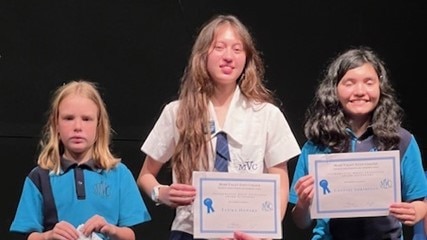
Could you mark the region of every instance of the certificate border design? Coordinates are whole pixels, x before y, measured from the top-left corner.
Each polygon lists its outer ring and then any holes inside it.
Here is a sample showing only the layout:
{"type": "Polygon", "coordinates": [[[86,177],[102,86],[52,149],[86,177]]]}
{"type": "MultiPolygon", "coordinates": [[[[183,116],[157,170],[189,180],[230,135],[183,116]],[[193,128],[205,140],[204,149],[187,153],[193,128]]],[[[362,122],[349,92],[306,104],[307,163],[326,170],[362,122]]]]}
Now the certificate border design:
{"type": "MultiPolygon", "coordinates": [[[[223,237],[232,236],[234,231],[239,230],[253,235],[253,236],[274,238],[278,237],[282,237],[282,223],[280,219],[280,211],[281,207],[280,202],[280,192],[279,177],[272,174],[263,174],[263,179],[256,179],[258,178],[257,174],[226,173],[214,173],[199,172],[195,180],[199,182],[195,185],[198,185],[197,190],[199,191],[198,198],[199,203],[198,210],[199,210],[198,214],[199,230],[193,234],[200,236],[212,236],[223,237]],[[268,198],[272,201],[274,221],[274,225],[271,230],[236,229],[216,229],[211,226],[207,230],[204,221],[204,210],[203,201],[206,196],[203,189],[205,188],[207,183],[216,181],[224,183],[229,182],[239,182],[271,184],[273,190],[273,194],[271,198],[268,198]],[[224,174],[224,178],[218,175],[224,174]]],[[[195,178],[194,172],[192,177],[195,178]]]]}
{"type": "MultiPolygon", "coordinates": [[[[316,196],[314,204],[316,205],[315,212],[317,214],[320,216],[324,216],[328,214],[332,217],[344,217],[342,216],[336,216],[332,214],[337,214],[348,213],[353,216],[356,213],[360,213],[364,216],[380,216],[376,213],[381,212],[388,212],[388,207],[384,208],[362,208],[344,209],[330,210],[332,209],[324,210],[321,209],[320,198],[319,196],[321,191],[319,191],[317,184],[319,177],[318,168],[320,164],[326,164],[338,162],[345,162],[347,163],[353,161],[384,161],[388,160],[391,161],[393,172],[392,171],[393,185],[393,194],[394,202],[399,202],[401,199],[401,194],[400,189],[401,185],[400,180],[400,162],[399,151],[378,151],[376,152],[371,152],[364,157],[362,152],[346,153],[342,153],[341,155],[350,154],[361,154],[354,157],[341,158],[337,158],[329,159],[330,156],[323,159],[318,159],[314,160],[314,174],[316,183],[316,196]],[[384,156],[372,156],[372,153],[387,154],[384,156]]],[[[332,155],[339,156],[340,153],[332,155]]]]}

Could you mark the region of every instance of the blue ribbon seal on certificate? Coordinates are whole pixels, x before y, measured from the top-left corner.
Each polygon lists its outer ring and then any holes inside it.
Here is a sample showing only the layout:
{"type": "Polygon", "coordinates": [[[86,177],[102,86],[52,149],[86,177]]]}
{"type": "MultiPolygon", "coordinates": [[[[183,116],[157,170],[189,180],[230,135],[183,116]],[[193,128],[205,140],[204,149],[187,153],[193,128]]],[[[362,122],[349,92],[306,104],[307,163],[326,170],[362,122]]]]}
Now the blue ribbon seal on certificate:
{"type": "Polygon", "coordinates": [[[207,213],[209,213],[214,212],[213,203],[212,199],[210,198],[205,198],[203,202],[204,204],[207,208],[207,213]]]}
{"type": "Polygon", "coordinates": [[[319,185],[322,187],[323,191],[324,196],[325,194],[330,193],[330,191],[328,187],[328,181],[326,179],[322,179],[319,183],[319,185]]]}

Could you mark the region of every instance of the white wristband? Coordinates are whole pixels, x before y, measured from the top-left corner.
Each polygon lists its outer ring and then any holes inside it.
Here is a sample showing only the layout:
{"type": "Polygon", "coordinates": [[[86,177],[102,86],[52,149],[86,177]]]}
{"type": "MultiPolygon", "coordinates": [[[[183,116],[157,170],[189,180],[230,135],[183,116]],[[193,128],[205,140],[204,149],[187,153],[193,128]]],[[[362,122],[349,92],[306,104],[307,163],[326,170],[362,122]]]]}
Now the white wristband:
{"type": "Polygon", "coordinates": [[[167,187],[167,185],[157,185],[155,186],[154,186],[151,192],[151,197],[152,201],[153,201],[157,204],[155,205],[159,205],[162,203],[159,200],[159,189],[162,187],[167,187]]]}

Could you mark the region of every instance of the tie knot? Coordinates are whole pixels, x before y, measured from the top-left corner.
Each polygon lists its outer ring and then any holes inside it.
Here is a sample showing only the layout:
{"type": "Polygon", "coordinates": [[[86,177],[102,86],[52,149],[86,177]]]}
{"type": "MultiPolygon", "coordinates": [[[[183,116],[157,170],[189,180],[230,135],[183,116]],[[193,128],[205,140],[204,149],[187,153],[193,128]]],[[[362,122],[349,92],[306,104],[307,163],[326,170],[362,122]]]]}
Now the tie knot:
{"type": "Polygon", "coordinates": [[[222,132],[218,132],[217,135],[217,141],[220,140],[225,140],[223,139],[227,140],[227,134],[225,132],[221,131],[222,132]]]}

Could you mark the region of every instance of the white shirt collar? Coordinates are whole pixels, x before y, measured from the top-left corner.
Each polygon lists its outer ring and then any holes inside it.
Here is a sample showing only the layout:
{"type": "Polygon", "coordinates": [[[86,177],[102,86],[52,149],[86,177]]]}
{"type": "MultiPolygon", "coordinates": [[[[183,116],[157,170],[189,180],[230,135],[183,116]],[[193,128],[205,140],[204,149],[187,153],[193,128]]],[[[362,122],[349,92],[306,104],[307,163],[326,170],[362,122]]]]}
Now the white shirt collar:
{"type": "Polygon", "coordinates": [[[211,137],[214,137],[218,132],[222,131],[227,133],[227,135],[239,143],[243,143],[246,135],[244,131],[248,131],[243,123],[248,119],[245,119],[247,111],[253,109],[247,109],[252,107],[250,105],[246,98],[241,92],[239,87],[237,86],[234,92],[225,120],[222,130],[219,126],[216,114],[214,108],[213,103],[209,100],[210,125],[211,129],[211,137]]]}

